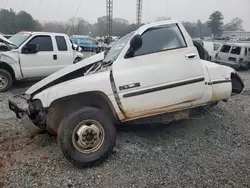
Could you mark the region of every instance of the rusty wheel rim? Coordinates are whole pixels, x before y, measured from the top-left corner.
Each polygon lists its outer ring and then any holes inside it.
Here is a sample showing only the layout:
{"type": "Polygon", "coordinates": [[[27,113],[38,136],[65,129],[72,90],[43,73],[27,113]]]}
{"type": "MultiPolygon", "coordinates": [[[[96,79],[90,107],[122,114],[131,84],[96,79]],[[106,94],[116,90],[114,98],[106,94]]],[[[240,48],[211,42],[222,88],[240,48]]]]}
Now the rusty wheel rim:
{"type": "Polygon", "coordinates": [[[90,153],[96,152],[102,145],[104,141],[105,135],[104,129],[100,123],[94,120],[84,120],[77,125],[73,131],[72,138],[72,142],[74,146],[79,152],[87,154],[90,153]]]}
{"type": "Polygon", "coordinates": [[[1,74],[0,75],[0,89],[1,89],[5,88],[8,84],[8,80],[6,76],[1,74]]]}

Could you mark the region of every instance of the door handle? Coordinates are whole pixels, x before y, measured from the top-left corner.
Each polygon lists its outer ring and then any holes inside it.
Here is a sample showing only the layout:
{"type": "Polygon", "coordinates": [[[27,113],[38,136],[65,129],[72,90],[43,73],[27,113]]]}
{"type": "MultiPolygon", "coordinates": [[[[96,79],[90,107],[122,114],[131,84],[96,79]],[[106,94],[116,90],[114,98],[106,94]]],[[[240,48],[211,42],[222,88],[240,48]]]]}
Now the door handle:
{"type": "Polygon", "coordinates": [[[197,58],[197,54],[193,53],[195,54],[190,54],[186,55],[186,59],[190,60],[191,59],[196,59],[197,58]]]}
{"type": "Polygon", "coordinates": [[[57,60],[57,55],[55,53],[53,56],[53,60],[57,60]]]}

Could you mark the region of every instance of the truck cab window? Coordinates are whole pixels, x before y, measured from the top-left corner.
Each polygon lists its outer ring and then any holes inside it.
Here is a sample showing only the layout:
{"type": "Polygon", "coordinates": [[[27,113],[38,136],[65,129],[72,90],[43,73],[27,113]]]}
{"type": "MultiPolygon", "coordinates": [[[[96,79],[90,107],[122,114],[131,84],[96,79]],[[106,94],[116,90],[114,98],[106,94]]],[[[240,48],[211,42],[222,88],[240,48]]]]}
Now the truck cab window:
{"type": "Polygon", "coordinates": [[[30,44],[37,44],[38,46],[38,51],[53,51],[53,46],[52,41],[50,36],[37,36],[35,37],[28,42],[30,44]]]}
{"type": "Polygon", "coordinates": [[[68,50],[65,38],[62,36],[57,36],[55,37],[57,45],[59,51],[67,51],[68,50]]]}
{"type": "Polygon", "coordinates": [[[134,56],[136,56],[148,54],[155,53],[163,51],[176,49],[181,48],[183,48],[187,46],[185,41],[177,25],[175,24],[169,24],[171,25],[167,25],[148,29],[142,36],[142,40],[143,42],[142,46],[139,50],[135,52],[134,56]]]}

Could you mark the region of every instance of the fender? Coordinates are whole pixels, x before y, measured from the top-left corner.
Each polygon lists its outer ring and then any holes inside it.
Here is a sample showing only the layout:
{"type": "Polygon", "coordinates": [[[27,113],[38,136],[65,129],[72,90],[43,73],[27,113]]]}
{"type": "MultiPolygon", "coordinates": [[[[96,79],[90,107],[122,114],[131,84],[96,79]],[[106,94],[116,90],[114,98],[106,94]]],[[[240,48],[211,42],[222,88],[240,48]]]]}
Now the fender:
{"type": "Polygon", "coordinates": [[[22,72],[20,64],[19,56],[18,51],[10,51],[6,52],[0,52],[0,63],[3,63],[7,65],[8,66],[10,66],[13,70],[15,77],[16,80],[19,80],[23,79],[22,72]]]}
{"type": "Polygon", "coordinates": [[[219,100],[227,99],[232,95],[233,91],[233,86],[235,86],[235,79],[233,84],[233,77],[236,77],[240,83],[238,84],[237,85],[237,93],[239,94],[243,92],[244,88],[245,87],[243,82],[237,72],[233,68],[226,66],[202,60],[201,62],[207,67],[208,75],[209,73],[210,80],[206,82],[207,85],[212,86],[212,102],[221,101],[219,100]]]}
{"type": "Polygon", "coordinates": [[[202,62],[207,68],[209,74],[210,80],[211,81],[207,83],[209,84],[221,82],[228,80],[229,83],[231,79],[231,74],[239,75],[238,74],[233,68],[227,66],[221,65],[207,61],[203,60],[201,60],[201,64],[202,62]]]}
{"type": "Polygon", "coordinates": [[[34,94],[33,100],[36,99],[40,99],[42,103],[44,108],[45,108],[49,107],[52,102],[61,98],[65,97],[82,93],[95,91],[105,93],[110,99],[112,103],[115,102],[115,101],[112,88],[110,83],[109,76],[109,71],[104,71],[106,72],[100,72],[95,74],[82,77],[81,77],[61,83],[48,88],[35,95],[34,94]]]}

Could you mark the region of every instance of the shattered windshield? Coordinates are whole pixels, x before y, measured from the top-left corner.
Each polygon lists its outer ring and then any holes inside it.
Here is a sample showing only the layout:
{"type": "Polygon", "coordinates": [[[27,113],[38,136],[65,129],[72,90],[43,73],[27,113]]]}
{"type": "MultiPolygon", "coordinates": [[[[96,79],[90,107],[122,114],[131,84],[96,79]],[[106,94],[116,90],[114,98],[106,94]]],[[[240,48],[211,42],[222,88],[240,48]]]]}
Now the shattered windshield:
{"type": "Polygon", "coordinates": [[[119,55],[122,50],[127,43],[130,39],[133,36],[134,32],[132,32],[128,34],[123,37],[119,40],[115,42],[114,43],[108,53],[103,62],[105,63],[114,62],[119,55]]]}
{"type": "Polygon", "coordinates": [[[8,41],[11,41],[17,48],[21,46],[31,35],[32,34],[26,33],[19,33],[15,35],[14,35],[8,39],[10,40],[8,41]]]}

